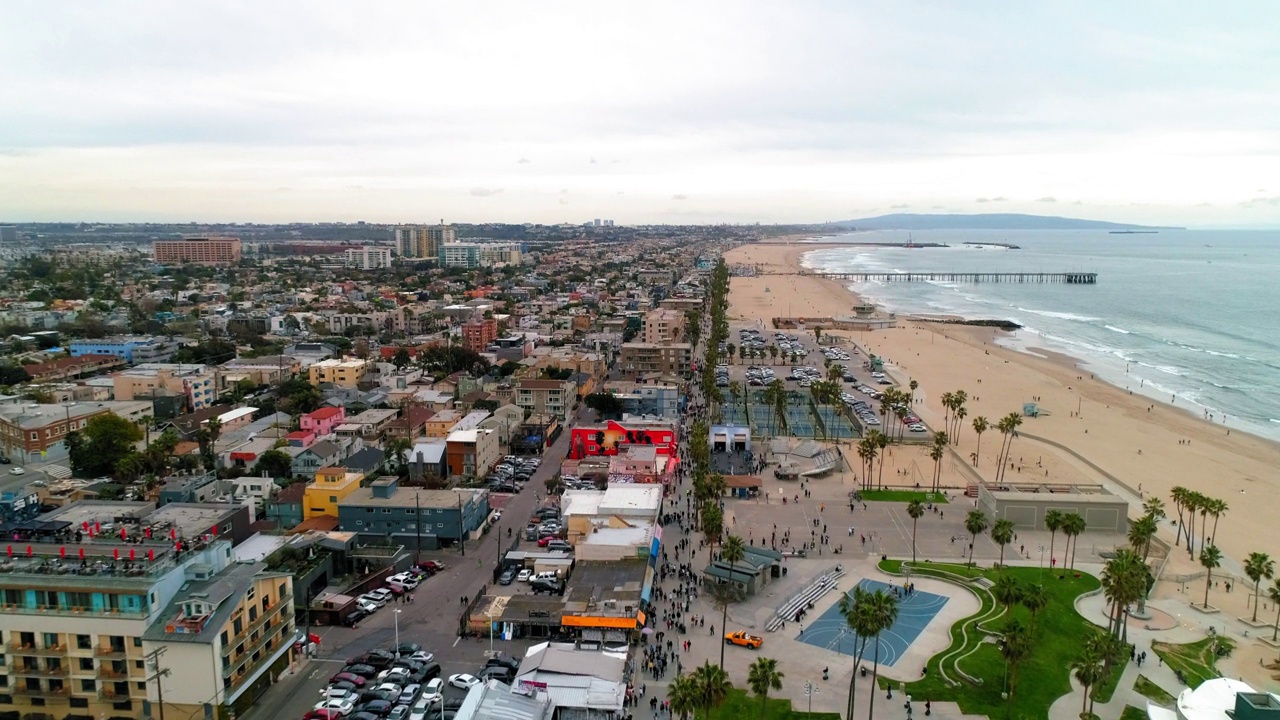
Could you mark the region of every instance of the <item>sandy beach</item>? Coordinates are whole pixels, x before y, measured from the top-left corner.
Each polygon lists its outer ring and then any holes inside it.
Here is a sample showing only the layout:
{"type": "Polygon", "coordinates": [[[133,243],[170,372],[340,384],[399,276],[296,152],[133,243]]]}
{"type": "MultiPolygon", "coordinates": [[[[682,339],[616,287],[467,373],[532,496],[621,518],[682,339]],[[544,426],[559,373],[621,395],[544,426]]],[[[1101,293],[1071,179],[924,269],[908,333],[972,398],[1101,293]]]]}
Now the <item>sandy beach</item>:
{"type": "MultiPolygon", "coordinates": [[[[1100,477],[1081,457],[1107,471],[1136,493],[1160,495],[1173,515],[1169,489],[1181,485],[1227,501],[1231,509],[1220,521],[1217,545],[1230,557],[1221,570],[1241,577],[1240,561],[1251,551],[1278,553],[1273,501],[1280,487],[1274,468],[1280,465],[1280,445],[1197,416],[1094,379],[1068,356],[1032,347],[1034,355],[1000,347],[994,340],[998,330],[901,319],[895,329],[841,334],[888,361],[890,375],[905,384],[908,379],[918,380],[918,414],[934,428],[943,423],[942,393],[964,389],[970,397],[957,451],[966,459],[979,448],[970,422],[979,414],[993,422],[1035,398],[1049,414],[1023,420],[1022,432],[1069,446],[1079,457],[1022,436],[1013,444],[1011,480],[1045,477],[1051,481],[1099,482],[1100,477]]],[[[733,277],[731,289],[731,319],[756,320],[770,328],[769,319],[778,316],[846,316],[859,299],[838,281],[798,276],[733,277]]],[[[769,244],[738,247],[726,256],[726,262],[756,264],[764,271],[797,269],[803,253],[816,249],[814,244],[769,244]]],[[[979,473],[992,479],[1000,436],[993,428],[982,436],[979,473]]],[[[1203,570],[1183,553],[1174,552],[1165,573],[1193,573],[1203,570]]],[[[957,486],[967,482],[953,467],[944,472],[957,486]]],[[[1161,536],[1173,543],[1173,524],[1164,523],[1161,536]]],[[[1131,517],[1142,512],[1134,503],[1131,517]]]]}

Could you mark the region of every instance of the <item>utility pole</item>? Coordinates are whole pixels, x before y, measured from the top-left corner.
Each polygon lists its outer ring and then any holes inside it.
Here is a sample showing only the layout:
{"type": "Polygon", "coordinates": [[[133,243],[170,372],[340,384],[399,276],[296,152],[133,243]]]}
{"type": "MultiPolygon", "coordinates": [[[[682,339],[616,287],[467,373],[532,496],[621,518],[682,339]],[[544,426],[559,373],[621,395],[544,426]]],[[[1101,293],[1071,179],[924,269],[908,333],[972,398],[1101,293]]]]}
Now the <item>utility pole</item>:
{"type": "Polygon", "coordinates": [[[159,658],[166,652],[167,648],[163,647],[160,647],[144,656],[148,670],[152,670],[155,672],[147,677],[145,682],[156,681],[157,691],[157,705],[159,709],[159,720],[164,720],[165,716],[163,707],[164,703],[163,696],[163,690],[161,679],[170,675],[171,673],[169,669],[159,667],[159,658]]]}
{"type": "Polygon", "coordinates": [[[463,514],[463,509],[461,493],[456,491],[457,492],[459,521],[459,546],[461,551],[461,555],[465,558],[465,526],[463,514]]]}
{"type": "Polygon", "coordinates": [[[422,547],[421,522],[420,492],[415,489],[415,522],[416,540],[415,565],[419,564],[422,547]]]}

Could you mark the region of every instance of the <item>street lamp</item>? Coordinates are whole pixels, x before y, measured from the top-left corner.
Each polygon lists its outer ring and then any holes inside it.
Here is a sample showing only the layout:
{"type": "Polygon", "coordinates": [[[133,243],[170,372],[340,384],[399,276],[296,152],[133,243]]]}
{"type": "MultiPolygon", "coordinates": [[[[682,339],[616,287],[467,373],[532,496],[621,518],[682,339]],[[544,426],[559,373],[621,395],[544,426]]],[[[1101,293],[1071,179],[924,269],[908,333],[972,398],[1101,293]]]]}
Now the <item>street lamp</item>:
{"type": "Polygon", "coordinates": [[[820,690],[810,681],[806,681],[803,690],[804,695],[808,698],[808,712],[812,714],[812,701],[813,695],[820,693],[820,690]]]}
{"type": "Polygon", "coordinates": [[[400,655],[399,647],[400,645],[399,641],[398,620],[399,616],[403,610],[396,608],[393,615],[394,621],[395,643],[396,647],[395,652],[397,659],[400,655]]]}

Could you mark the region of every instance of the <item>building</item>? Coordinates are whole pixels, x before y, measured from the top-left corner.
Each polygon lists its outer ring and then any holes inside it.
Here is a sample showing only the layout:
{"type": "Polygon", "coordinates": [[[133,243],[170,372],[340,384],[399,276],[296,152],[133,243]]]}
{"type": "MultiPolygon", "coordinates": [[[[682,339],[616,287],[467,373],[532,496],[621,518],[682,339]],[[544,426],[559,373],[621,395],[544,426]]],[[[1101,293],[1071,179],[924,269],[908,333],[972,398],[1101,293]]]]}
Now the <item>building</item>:
{"type": "Polygon", "coordinates": [[[570,448],[567,456],[567,460],[580,460],[588,457],[617,455],[632,445],[655,448],[655,459],[661,464],[660,473],[666,475],[678,461],[678,439],[675,422],[643,421],[631,418],[625,424],[611,420],[602,425],[581,425],[571,430],[570,448]]]}
{"type": "Polygon", "coordinates": [[[581,650],[564,645],[544,643],[529,649],[516,674],[514,687],[516,691],[546,693],[558,717],[617,720],[625,716],[627,653],[623,652],[581,650]]]}
{"type": "Polygon", "coordinates": [[[484,351],[498,338],[498,321],[492,317],[474,317],[462,324],[461,329],[464,349],[479,353],[484,351]]]}
{"type": "Polygon", "coordinates": [[[322,436],[334,433],[337,427],[343,423],[346,417],[345,408],[339,407],[322,407],[312,412],[303,414],[300,419],[300,430],[312,433],[317,436],[322,436]]]}
{"type": "Polygon", "coordinates": [[[104,401],[100,402],[76,402],[57,404],[0,405],[0,445],[9,457],[22,464],[38,459],[60,459],[66,457],[65,439],[70,432],[83,430],[92,418],[99,415],[114,414],[140,426],[153,416],[153,407],[150,401],[104,401]]]}
{"type": "Polygon", "coordinates": [[[651,416],[675,420],[679,415],[682,404],[682,394],[678,385],[664,383],[642,384],[624,381],[606,383],[604,391],[613,394],[622,404],[623,413],[628,415],[651,416]]]}
{"type": "MultiPolygon", "coordinates": [[[[645,531],[632,539],[636,548],[643,550],[642,558],[647,558],[651,542],[655,535],[664,489],[656,485],[639,485],[616,483],[608,485],[606,490],[565,490],[561,500],[561,507],[568,531],[568,542],[576,545],[586,538],[611,529],[633,529],[645,531]]],[[[589,559],[623,559],[595,557],[589,559]]],[[[634,558],[639,551],[629,553],[634,558]]]]}
{"type": "Polygon", "coordinates": [[[439,245],[439,260],[442,267],[462,267],[466,268],[489,267],[500,265],[519,265],[522,261],[522,254],[519,244],[479,243],[465,243],[453,242],[439,245]]]}
{"type": "Polygon", "coordinates": [[[308,369],[309,380],[312,385],[317,385],[327,383],[346,388],[355,388],[363,381],[372,369],[370,361],[356,358],[344,357],[345,358],[324,360],[311,365],[308,369]]]}
{"type": "Polygon", "coordinates": [[[439,258],[441,246],[456,242],[456,232],[452,225],[441,224],[432,226],[402,226],[395,229],[395,246],[397,254],[406,258],[435,260],[439,258]]]}
{"type": "Polygon", "coordinates": [[[343,450],[340,445],[326,440],[321,440],[307,447],[295,457],[291,466],[291,470],[294,477],[313,477],[322,468],[329,467],[341,462],[343,458],[343,450]]]}
{"type": "Polygon", "coordinates": [[[365,270],[377,269],[390,267],[392,263],[392,249],[387,247],[364,246],[359,248],[350,248],[345,251],[345,262],[347,267],[365,270]]]}
{"type": "Polygon", "coordinates": [[[473,489],[433,490],[417,488],[400,488],[395,476],[376,479],[369,487],[356,490],[338,504],[339,529],[362,536],[362,542],[394,540],[408,547],[416,547],[420,536],[423,550],[452,546],[463,534],[470,536],[481,528],[487,520],[490,510],[487,492],[473,489]]]}
{"type": "Polygon", "coordinates": [[[295,376],[301,371],[302,365],[298,359],[290,356],[273,356],[253,358],[239,358],[228,361],[217,368],[218,384],[219,391],[229,391],[242,381],[247,380],[256,386],[267,385],[276,385],[295,376]]]}
{"type": "Polygon", "coordinates": [[[123,358],[128,364],[143,363],[160,363],[169,362],[182,344],[178,339],[162,337],[117,336],[93,340],[77,340],[69,343],[68,348],[72,357],[78,357],[88,355],[112,355],[123,358]]]}
{"type": "Polygon", "coordinates": [[[658,344],[633,342],[622,344],[617,366],[619,371],[624,377],[633,378],[642,374],[659,374],[687,378],[691,376],[692,348],[689,343],[680,343],[658,344]]]}
{"type": "Polygon", "coordinates": [[[1065,514],[1079,514],[1085,519],[1087,531],[1125,534],[1128,530],[1128,502],[1100,485],[1071,485],[1029,481],[1025,482],[980,483],[977,487],[978,507],[994,520],[1009,519],[1019,529],[1044,530],[1044,516],[1050,510],[1057,510],[1065,514]]]}
{"type": "Polygon", "coordinates": [[[563,422],[571,410],[576,399],[575,385],[569,381],[545,379],[522,379],[515,389],[514,404],[529,413],[540,415],[550,415],[563,422]]]}
{"type": "Polygon", "coordinates": [[[154,397],[158,390],[183,396],[186,400],[186,411],[197,411],[213,405],[218,396],[215,373],[204,365],[192,365],[157,363],[142,363],[112,376],[115,399],[123,401],[154,397]]]}
{"type": "Polygon", "coordinates": [[[472,429],[452,431],[446,438],[446,452],[448,469],[451,476],[460,476],[466,478],[475,478],[483,476],[496,465],[502,455],[497,432],[493,430],[476,428],[472,429]]]}
{"type": "Polygon", "coordinates": [[[453,430],[455,425],[464,417],[460,411],[452,409],[448,409],[437,412],[425,422],[424,434],[428,438],[445,438],[453,430]]]}
{"type": "Polygon", "coordinates": [[[190,237],[179,240],[157,240],[153,242],[153,252],[156,263],[171,264],[189,263],[207,265],[227,265],[239,263],[241,259],[241,239],[232,237],[190,237]]]}
{"type": "Polygon", "coordinates": [[[0,611],[6,686],[0,697],[0,713],[36,716],[55,708],[61,716],[144,718],[155,712],[161,691],[169,717],[200,714],[205,704],[243,711],[290,662],[297,637],[292,608],[292,584],[290,576],[262,573],[262,565],[233,563],[231,541],[185,537],[178,545],[166,533],[152,538],[143,530],[155,524],[145,504],[80,502],[39,518],[49,529],[23,538],[30,551],[9,560],[0,580],[0,590],[7,599],[0,611]],[[78,544],[73,537],[54,538],[52,527],[97,530],[111,521],[132,539],[128,544],[106,534],[78,544]],[[81,568],[75,573],[49,573],[48,569],[66,557],[77,558],[81,568]],[[156,667],[169,673],[153,680],[156,667]],[[124,557],[130,558],[127,572],[123,570],[124,557]]]}
{"type": "Polygon", "coordinates": [[[360,483],[365,477],[363,473],[351,472],[344,466],[329,466],[316,471],[314,482],[308,484],[304,498],[304,520],[320,516],[338,516],[338,505],[360,487],[360,483]]]}
{"type": "Polygon", "coordinates": [[[41,363],[22,366],[36,383],[52,382],[75,379],[102,372],[123,368],[128,363],[120,356],[108,354],[87,354],[76,357],[65,357],[41,363]]]}
{"type": "Polygon", "coordinates": [[[11,245],[17,241],[18,237],[18,231],[16,226],[9,225],[0,226],[0,244],[7,245],[11,245]]]}
{"type": "Polygon", "coordinates": [[[1174,710],[1148,702],[1145,716],[1151,720],[1275,720],[1280,717],[1280,697],[1273,693],[1259,692],[1244,682],[1224,677],[1208,679],[1194,688],[1184,688],[1178,695],[1174,710]]]}
{"type": "Polygon", "coordinates": [[[643,316],[641,338],[644,343],[655,344],[665,344],[680,341],[684,336],[686,320],[684,313],[674,310],[659,308],[650,311],[643,316]]]}

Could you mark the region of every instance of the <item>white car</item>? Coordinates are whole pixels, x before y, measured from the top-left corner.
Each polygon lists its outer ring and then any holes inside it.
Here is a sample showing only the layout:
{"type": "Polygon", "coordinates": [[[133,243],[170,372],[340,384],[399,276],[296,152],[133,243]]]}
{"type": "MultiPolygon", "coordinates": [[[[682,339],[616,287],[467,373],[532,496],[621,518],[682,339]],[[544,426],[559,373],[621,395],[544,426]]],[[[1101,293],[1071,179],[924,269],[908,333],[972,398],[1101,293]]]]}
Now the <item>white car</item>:
{"type": "MultiPolygon", "coordinates": [[[[411,709],[408,718],[410,720],[427,720],[428,713],[432,712],[434,703],[429,703],[425,697],[417,702],[411,709]]],[[[439,717],[439,713],[435,713],[434,717],[439,717]]]]}
{"type": "Polygon", "coordinates": [[[313,707],[317,710],[327,710],[336,712],[343,716],[349,715],[354,711],[355,701],[359,697],[352,694],[351,696],[343,698],[330,698],[322,701],[313,707]]]}
{"type": "Polygon", "coordinates": [[[357,601],[371,604],[375,609],[385,606],[388,599],[380,594],[374,594],[378,591],[373,592],[367,593],[358,597],[357,601]]]}
{"type": "Polygon", "coordinates": [[[530,568],[526,568],[521,570],[517,576],[517,581],[522,582],[529,582],[533,576],[533,572],[530,568]]]}
{"type": "Polygon", "coordinates": [[[9,470],[9,474],[16,476],[25,475],[25,469],[21,467],[14,467],[9,470]]]}
{"type": "Polygon", "coordinates": [[[419,584],[417,578],[406,572],[402,572],[388,578],[388,583],[393,583],[404,587],[411,590],[416,588],[419,584]]]}
{"type": "Polygon", "coordinates": [[[449,677],[448,684],[454,687],[462,689],[468,689],[482,683],[479,679],[469,674],[454,674],[449,677]]]}
{"type": "Polygon", "coordinates": [[[424,651],[416,651],[405,659],[415,662],[427,664],[434,661],[434,656],[432,653],[424,651]]]}
{"type": "Polygon", "coordinates": [[[362,597],[358,597],[356,603],[358,608],[368,613],[372,614],[382,606],[369,599],[362,597]]]}
{"type": "Polygon", "coordinates": [[[443,701],[444,681],[440,678],[434,678],[425,685],[421,698],[421,703],[432,704],[443,701]]]}
{"type": "Polygon", "coordinates": [[[363,597],[369,599],[378,604],[383,605],[392,600],[394,596],[391,591],[384,588],[379,588],[366,593],[363,597]]]}
{"type": "Polygon", "coordinates": [[[394,667],[381,671],[377,676],[377,682],[405,684],[411,682],[409,669],[402,667],[394,667]]]}

